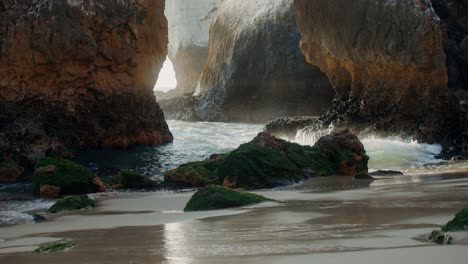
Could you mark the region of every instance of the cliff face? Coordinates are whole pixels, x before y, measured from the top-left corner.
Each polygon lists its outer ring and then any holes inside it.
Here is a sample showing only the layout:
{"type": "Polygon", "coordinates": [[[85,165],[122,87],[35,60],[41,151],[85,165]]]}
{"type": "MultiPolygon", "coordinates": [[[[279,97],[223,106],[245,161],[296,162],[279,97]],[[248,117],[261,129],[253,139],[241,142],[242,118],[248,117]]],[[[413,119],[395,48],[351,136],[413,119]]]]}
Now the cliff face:
{"type": "Polygon", "coordinates": [[[451,88],[468,90],[468,39],[467,35],[468,31],[468,1],[442,0],[431,0],[434,8],[437,14],[441,19],[444,50],[446,54],[446,60],[448,75],[448,86],[451,88]]]}
{"type": "Polygon", "coordinates": [[[169,31],[169,58],[172,62],[176,73],[177,85],[175,91],[168,93],[164,97],[171,97],[179,95],[190,94],[194,92],[204,65],[208,56],[208,42],[210,25],[213,17],[223,0],[179,0],[175,1],[167,1],[165,13],[168,19],[169,31]]]}
{"type": "Polygon", "coordinates": [[[195,107],[196,114],[201,120],[218,121],[236,121],[259,122],[282,116],[311,114],[321,114],[328,108],[333,97],[333,92],[327,78],[319,69],[308,64],[299,48],[300,35],[296,27],[293,0],[273,0],[251,1],[225,0],[217,12],[211,25],[208,52],[208,59],[199,82],[196,93],[198,97],[195,107]]]}
{"type": "Polygon", "coordinates": [[[126,1],[112,0],[59,0],[23,1],[3,0],[0,5],[0,147],[2,154],[31,162],[46,154],[63,151],[66,146],[77,145],[108,147],[126,147],[133,144],[160,144],[173,140],[163,114],[154,98],[153,89],[159,71],[167,53],[167,22],[164,15],[164,0],[130,0],[126,1]]]}
{"type": "Polygon", "coordinates": [[[355,1],[333,0],[295,0],[298,27],[302,35],[301,48],[309,63],[316,65],[327,74],[336,92],[336,103],[325,119],[333,121],[346,120],[379,130],[408,134],[429,142],[452,139],[460,132],[458,111],[447,86],[448,81],[442,33],[439,19],[430,2],[415,0],[401,1],[379,0],[359,0],[355,1]]]}

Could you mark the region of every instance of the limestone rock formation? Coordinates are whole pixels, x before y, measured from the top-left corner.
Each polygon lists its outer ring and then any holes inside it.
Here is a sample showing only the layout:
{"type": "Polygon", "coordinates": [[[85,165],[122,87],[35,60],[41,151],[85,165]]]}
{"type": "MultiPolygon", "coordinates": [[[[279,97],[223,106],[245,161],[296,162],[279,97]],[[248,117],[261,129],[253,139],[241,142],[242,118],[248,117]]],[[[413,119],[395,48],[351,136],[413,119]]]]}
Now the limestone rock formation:
{"type": "Polygon", "coordinates": [[[223,0],[178,0],[176,1],[166,1],[166,8],[165,13],[168,19],[169,33],[169,43],[168,58],[172,61],[176,75],[177,83],[176,89],[161,96],[161,99],[166,99],[182,95],[194,93],[196,87],[208,55],[208,49],[209,29],[213,17],[223,0]]]}
{"type": "Polygon", "coordinates": [[[297,23],[302,36],[301,48],[309,63],[320,67],[328,76],[336,92],[336,100],[331,112],[323,119],[329,121],[349,120],[353,123],[380,130],[411,135],[428,142],[439,142],[451,144],[460,132],[459,112],[447,86],[448,79],[440,20],[429,1],[410,0],[406,1],[370,0],[345,1],[340,0],[295,0],[297,23]]]}
{"type": "Polygon", "coordinates": [[[133,144],[160,144],[173,140],[162,113],[154,98],[153,89],[159,71],[167,53],[167,23],[164,13],[164,0],[57,0],[19,1],[5,0],[0,3],[0,153],[9,153],[13,158],[31,162],[48,153],[64,152],[66,146],[126,147],[133,144]]]}
{"type": "Polygon", "coordinates": [[[264,121],[283,116],[320,114],[327,110],[333,97],[333,91],[326,76],[319,69],[308,64],[299,48],[300,35],[296,27],[293,0],[272,0],[250,1],[225,0],[216,13],[211,26],[207,60],[196,92],[198,96],[194,107],[196,116],[201,120],[214,121],[233,121],[256,122],[264,121]]]}
{"type": "Polygon", "coordinates": [[[446,61],[448,77],[448,86],[458,99],[462,114],[463,134],[464,150],[462,146],[462,151],[468,152],[468,1],[464,0],[431,0],[434,8],[437,14],[441,19],[442,30],[443,34],[443,44],[446,55],[446,61]]]}

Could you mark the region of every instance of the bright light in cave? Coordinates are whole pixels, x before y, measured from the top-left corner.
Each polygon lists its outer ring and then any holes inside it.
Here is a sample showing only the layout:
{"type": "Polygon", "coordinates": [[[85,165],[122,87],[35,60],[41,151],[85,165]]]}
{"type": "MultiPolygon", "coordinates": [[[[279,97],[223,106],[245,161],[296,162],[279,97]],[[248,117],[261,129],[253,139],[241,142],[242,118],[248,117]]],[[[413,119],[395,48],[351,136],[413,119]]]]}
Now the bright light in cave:
{"type": "Polygon", "coordinates": [[[177,85],[177,82],[173,65],[169,58],[166,58],[166,59],[160,72],[158,78],[157,82],[154,88],[154,90],[167,92],[168,91],[172,89],[175,89],[177,85]]]}

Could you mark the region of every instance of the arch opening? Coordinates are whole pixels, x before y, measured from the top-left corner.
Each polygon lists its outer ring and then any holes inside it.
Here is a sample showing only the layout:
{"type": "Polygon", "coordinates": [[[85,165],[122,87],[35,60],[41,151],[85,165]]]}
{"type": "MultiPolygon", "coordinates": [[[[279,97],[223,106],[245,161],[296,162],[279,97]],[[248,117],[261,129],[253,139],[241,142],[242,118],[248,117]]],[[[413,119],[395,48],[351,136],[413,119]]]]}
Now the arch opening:
{"type": "Polygon", "coordinates": [[[167,56],[166,59],[159,73],[157,81],[154,87],[154,91],[167,92],[176,88],[177,86],[177,81],[173,63],[171,61],[167,56]]]}

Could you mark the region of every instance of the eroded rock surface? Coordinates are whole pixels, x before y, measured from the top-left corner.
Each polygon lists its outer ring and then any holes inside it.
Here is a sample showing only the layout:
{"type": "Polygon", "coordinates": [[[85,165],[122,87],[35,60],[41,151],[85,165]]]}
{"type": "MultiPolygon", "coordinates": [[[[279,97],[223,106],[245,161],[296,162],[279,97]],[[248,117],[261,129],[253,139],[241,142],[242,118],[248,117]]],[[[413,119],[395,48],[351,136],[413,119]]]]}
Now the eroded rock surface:
{"type": "Polygon", "coordinates": [[[167,17],[169,26],[169,51],[168,56],[174,66],[177,82],[177,86],[175,90],[164,94],[158,99],[167,99],[178,96],[189,94],[193,94],[198,83],[204,65],[208,57],[208,44],[210,24],[214,16],[223,0],[179,0],[175,1],[167,1],[165,13],[167,17]]]}
{"type": "Polygon", "coordinates": [[[167,23],[164,13],[164,0],[133,0],[121,1],[113,0],[53,1],[49,0],[27,1],[3,0],[0,6],[0,152],[9,154],[15,159],[31,162],[49,153],[63,153],[68,145],[79,145],[109,147],[125,147],[135,144],[160,144],[173,140],[162,113],[154,98],[153,89],[158,73],[167,53],[167,23]]]}
{"type": "MultiPolygon", "coordinates": [[[[196,98],[193,109],[198,119],[209,121],[228,121],[261,122],[269,120],[273,118],[287,116],[320,114],[326,111],[331,104],[333,96],[333,91],[327,78],[318,68],[308,64],[299,48],[300,35],[296,27],[293,0],[277,0],[247,1],[225,0],[214,16],[210,31],[210,37],[208,49],[208,59],[199,82],[196,92],[196,98]]],[[[187,111],[180,109],[181,114],[187,111]]]]}
{"type": "Polygon", "coordinates": [[[414,0],[403,1],[375,0],[346,1],[340,0],[295,0],[298,27],[302,35],[301,48],[308,61],[326,73],[336,91],[336,100],[332,109],[324,119],[327,122],[347,120],[354,124],[360,124],[367,128],[410,135],[428,142],[442,142],[454,145],[453,139],[460,135],[460,115],[455,102],[449,91],[442,32],[440,21],[430,2],[414,0]]]}

